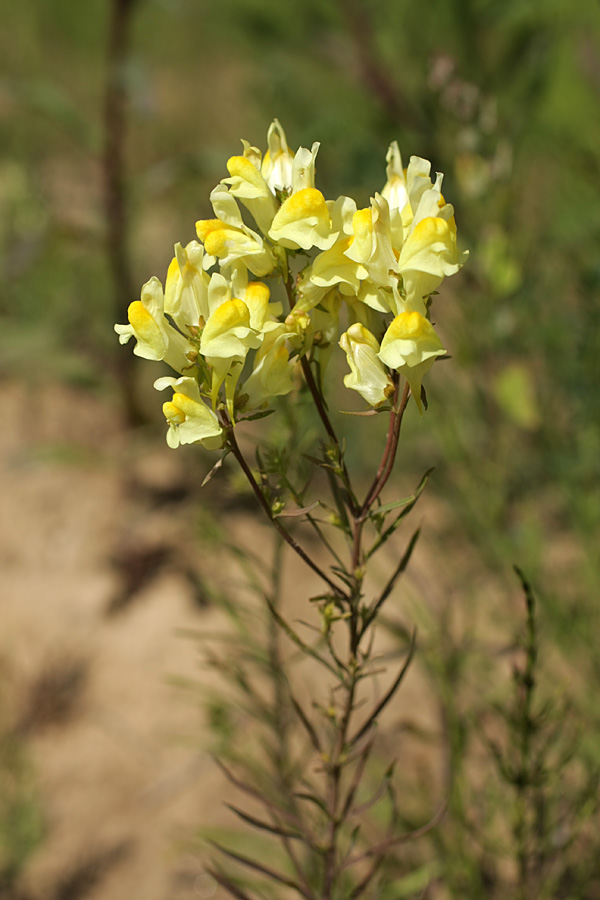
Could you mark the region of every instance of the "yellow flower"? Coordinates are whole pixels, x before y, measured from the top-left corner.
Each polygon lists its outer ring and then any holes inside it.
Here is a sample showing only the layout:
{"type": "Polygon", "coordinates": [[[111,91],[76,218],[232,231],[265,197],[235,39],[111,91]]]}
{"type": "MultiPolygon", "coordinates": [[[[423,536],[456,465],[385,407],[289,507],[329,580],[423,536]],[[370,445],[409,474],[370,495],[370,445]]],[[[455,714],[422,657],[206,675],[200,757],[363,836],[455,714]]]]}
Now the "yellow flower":
{"type": "Polygon", "coordinates": [[[345,386],[358,392],[371,406],[376,407],[380,405],[393,393],[394,387],[392,380],[378,357],[379,343],[370,331],[358,322],[351,326],[340,338],[339,344],[346,354],[347,359],[351,372],[344,377],[345,386]]]}
{"type": "Polygon", "coordinates": [[[140,300],[132,302],[128,308],[128,325],[115,324],[114,328],[121,344],[127,343],[132,336],[136,338],[135,354],[143,358],[156,361],[163,360],[175,370],[181,372],[190,365],[189,355],[193,348],[183,335],[172,326],[164,316],[164,298],[162,286],[158,278],[153,277],[143,285],[140,300]]]}
{"type": "Polygon", "coordinates": [[[282,311],[282,302],[270,303],[270,288],[263,281],[249,281],[247,269],[242,265],[234,266],[231,282],[231,291],[234,296],[244,301],[249,311],[251,328],[259,334],[273,330],[279,324],[276,318],[282,311]]]}
{"type": "Polygon", "coordinates": [[[332,232],[332,224],[330,210],[323,194],[315,188],[314,179],[315,161],[319,146],[316,142],[311,149],[299,148],[294,158],[292,169],[292,193],[283,203],[275,216],[269,232],[270,239],[288,249],[296,250],[301,249],[308,250],[315,246],[322,250],[327,249],[333,244],[337,235],[332,232]]]}
{"type": "Polygon", "coordinates": [[[394,273],[397,268],[397,261],[392,245],[389,210],[387,200],[377,193],[372,199],[370,208],[358,210],[353,217],[352,223],[354,239],[351,245],[345,253],[349,259],[361,264],[368,274],[368,278],[380,286],[390,285],[394,277],[394,273]]]}
{"type": "Polygon", "coordinates": [[[395,369],[403,375],[409,383],[411,392],[422,415],[421,389],[422,379],[438,357],[446,353],[431,323],[417,311],[399,313],[390,324],[383,338],[378,356],[381,361],[391,369],[395,369]]]}
{"type": "Polygon", "coordinates": [[[202,333],[200,344],[200,351],[204,357],[217,357],[224,359],[239,356],[245,357],[247,351],[251,345],[258,346],[259,344],[250,325],[250,315],[247,305],[240,299],[234,298],[224,302],[218,306],[209,318],[202,333]]]}
{"type": "Polygon", "coordinates": [[[196,221],[196,230],[208,253],[219,258],[221,267],[226,268],[237,262],[242,262],[258,277],[262,277],[270,273],[276,266],[276,260],[269,248],[265,246],[261,236],[246,227],[234,197],[230,194],[225,185],[218,185],[211,194],[211,201],[217,218],[196,221]]]}
{"type": "Polygon", "coordinates": [[[280,323],[277,329],[270,332],[264,339],[262,344],[255,357],[253,370],[243,387],[243,392],[248,395],[247,409],[257,409],[273,397],[285,395],[293,389],[293,376],[294,362],[290,361],[288,349],[286,345],[287,340],[295,335],[290,333],[284,324],[280,323]]]}
{"type": "Polygon", "coordinates": [[[278,120],[274,119],[269,128],[267,136],[268,148],[262,161],[261,174],[272,191],[291,191],[292,183],[292,173],[294,157],[294,153],[289,150],[284,130],[278,120]]]}
{"type": "Polygon", "coordinates": [[[313,284],[322,287],[330,287],[337,284],[341,292],[351,295],[356,294],[360,285],[360,278],[367,278],[367,272],[363,266],[348,258],[347,252],[355,239],[351,236],[340,239],[331,248],[318,255],[313,264],[310,278],[313,284]]]}
{"type": "Polygon", "coordinates": [[[215,260],[211,257],[207,257],[201,244],[194,240],[184,247],[179,243],[175,245],[175,255],[168,269],[165,287],[164,311],[173,318],[179,329],[186,335],[191,327],[196,329],[200,320],[208,318],[208,287],[210,283],[210,277],[204,269],[206,260],[210,263],[215,260]]]}
{"type": "Polygon", "coordinates": [[[251,326],[248,306],[238,298],[226,299],[217,306],[211,314],[202,332],[200,343],[200,352],[212,369],[211,392],[212,405],[215,409],[221,385],[225,382],[226,403],[231,417],[233,419],[233,403],[236,384],[240,376],[248,350],[260,346],[261,338],[251,326]]]}
{"type": "Polygon", "coordinates": [[[329,211],[323,194],[315,188],[307,187],[294,193],[284,201],[274,218],[269,233],[270,239],[289,249],[309,249],[315,246],[324,249],[332,244],[336,237],[331,235],[331,221],[329,211]]]}
{"type": "MultiPolygon", "coordinates": [[[[456,229],[453,217],[448,220],[439,216],[427,216],[420,219],[416,215],[400,254],[398,267],[401,272],[407,297],[412,299],[419,312],[425,312],[425,300],[440,284],[444,277],[454,274],[461,268],[463,261],[457,252],[456,229]]],[[[420,208],[425,204],[421,203],[420,208]]]]}
{"type": "Polygon", "coordinates": [[[395,140],[389,147],[386,157],[387,167],[386,172],[387,176],[387,180],[381,194],[388,202],[391,211],[396,209],[401,213],[404,208],[409,201],[406,177],[402,164],[402,160],[398,144],[395,140]]]}
{"type": "Polygon", "coordinates": [[[270,228],[278,206],[276,199],[269,186],[261,174],[258,162],[255,163],[245,156],[232,156],[226,164],[231,177],[223,179],[222,183],[230,185],[229,192],[240,200],[248,210],[263,234],[267,234],[270,228]]]}
{"type": "Polygon", "coordinates": [[[171,386],[174,392],[172,400],[163,404],[163,412],[168,423],[167,442],[171,448],[177,448],[180,444],[201,443],[208,449],[217,449],[223,445],[223,430],[216,415],[202,400],[197,383],[194,378],[186,376],[176,379],[169,377],[159,378],[153,386],[159,391],[171,386]]]}

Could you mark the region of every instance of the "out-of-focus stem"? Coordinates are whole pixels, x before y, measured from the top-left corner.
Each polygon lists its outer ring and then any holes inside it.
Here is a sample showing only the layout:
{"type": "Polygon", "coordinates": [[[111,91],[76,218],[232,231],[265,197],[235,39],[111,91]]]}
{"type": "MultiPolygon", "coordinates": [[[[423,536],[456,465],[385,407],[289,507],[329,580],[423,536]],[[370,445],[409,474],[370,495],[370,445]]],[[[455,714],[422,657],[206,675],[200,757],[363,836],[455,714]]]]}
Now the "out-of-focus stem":
{"type": "Polygon", "coordinates": [[[520,681],[520,697],[518,701],[518,746],[519,768],[516,784],[516,809],[514,830],[517,848],[519,900],[527,900],[532,894],[529,839],[528,814],[531,784],[533,721],[533,706],[535,687],[535,675],[537,659],[537,645],[534,594],[524,575],[517,569],[524,589],[527,609],[527,620],[525,646],[525,667],[517,676],[520,681]]]}
{"type": "MultiPolygon", "coordinates": [[[[115,321],[126,321],[127,307],[134,297],[134,282],[128,244],[128,218],[126,176],[126,146],[128,119],[128,96],[126,80],[126,68],[130,57],[133,14],[137,0],[111,0],[107,49],[104,106],[104,135],[103,166],[104,200],[106,223],[106,247],[113,288],[115,321]]],[[[135,362],[133,355],[120,353],[116,363],[127,414],[130,424],[138,424],[143,417],[135,400],[134,382],[135,362]]]]}
{"type": "MultiPolygon", "coordinates": [[[[273,684],[273,710],[277,725],[275,730],[276,740],[275,754],[277,766],[282,783],[285,783],[287,771],[287,761],[289,757],[288,743],[289,707],[286,702],[287,697],[285,687],[280,642],[280,629],[275,617],[269,616],[269,638],[268,643],[270,667],[273,684]]],[[[279,611],[281,595],[281,581],[283,558],[282,552],[284,544],[279,534],[274,534],[274,549],[271,576],[271,605],[279,611]]]]}
{"type": "Polygon", "coordinates": [[[423,114],[412,106],[401,92],[391,73],[382,62],[380,52],[376,45],[374,30],[368,14],[369,4],[356,0],[337,0],[337,5],[353,42],[364,83],[383,108],[391,122],[402,122],[404,128],[409,126],[416,127],[422,130],[425,125],[423,114]]]}
{"type": "Polygon", "coordinates": [[[349,675],[349,681],[345,686],[346,696],[341,719],[338,725],[334,748],[328,767],[328,788],[327,807],[329,819],[329,828],[324,858],[324,871],[322,900],[330,900],[334,895],[335,885],[338,863],[338,836],[340,827],[343,823],[340,816],[340,793],[342,773],[342,758],[347,744],[349,724],[354,707],[354,702],[358,677],[358,672],[355,665],[349,675]]]}

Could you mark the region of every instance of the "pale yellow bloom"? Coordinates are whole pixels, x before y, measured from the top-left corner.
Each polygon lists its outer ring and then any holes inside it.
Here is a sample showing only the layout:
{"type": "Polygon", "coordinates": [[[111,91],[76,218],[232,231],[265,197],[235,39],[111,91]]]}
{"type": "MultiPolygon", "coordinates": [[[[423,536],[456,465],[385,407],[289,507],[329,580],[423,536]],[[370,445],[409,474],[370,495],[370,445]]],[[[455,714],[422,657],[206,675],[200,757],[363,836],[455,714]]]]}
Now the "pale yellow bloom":
{"type": "Polygon", "coordinates": [[[339,344],[346,354],[347,359],[351,372],[344,377],[345,386],[358,392],[371,406],[376,407],[380,405],[393,393],[394,387],[392,380],[378,357],[379,343],[371,332],[360,323],[355,323],[341,336],[339,344]]]}
{"type": "Polygon", "coordinates": [[[159,391],[171,386],[174,392],[172,400],[163,404],[163,412],[168,423],[167,442],[171,448],[177,448],[180,444],[201,443],[208,449],[217,449],[223,445],[223,430],[216,415],[202,400],[197,382],[194,378],[186,376],[177,379],[169,377],[159,378],[153,386],[159,391]]]}
{"type": "Polygon", "coordinates": [[[440,173],[437,174],[435,185],[430,178],[431,162],[420,157],[411,156],[406,174],[406,182],[409,204],[403,208],[405,227],[410,226],[412,219],[418,208],[422,197],[425,192],[434,189],[441,193],[441,188],[443,177],[440,173]]]}
{"type": "Polygon", "coordinates": [[[276,258],[257,233],[246,227],[234,197],[230,194],[225,185],[218,185],[211,194],[211,201],[217,218],[196,221],[196,230],[199,238],[203,243],[207,252],[220,260],[221,267],[226,268],[237,262],[242,262],[258,277],[262,277],[270,273],[276,266],[276,258]]]}
{"type": "Polygon", "coordinates": [[[233,404],[235,388],[243,367],[244,361],[249,349],[260,347],[261,339],[257,332],[251,325],[250,311],[246,303],[238,298],[224,299],[212,312],[202,332],[200,343],[200,352],[212,369],[211,394],[213,409],[216,405],[221,385],[225,382],[226,401],[230,415],[233,418],[233,404]]]}
{"type": "Polygon", "coordinates": [[[292,187],[292,172],[294,157],[294,153],[289,150],[284,130],[279,121],[275,118],[269,128],[267,136],[268,149],[262,161],[261,174],[272,191],[290,191],[292,187]]]}
{"type": "MultiPolygon", "coordinates": [[[[414,301],[416,311],[425,312],[424,304],[427,297],[438,288],[444,277],[454,274],[461,268],[464,258],[458,255],[456,236],[456,227],[453,216],[448,219],[441,216],[429,216],[421,217],[417,214],[414,219],[400,253],[398,267],[402,275],[407,297],[414,301]]],[[[418,212],[422,210],[424,203],[431,191],[423,197],[418,212]]]]}
{"type": "Polygon", "coordinates": [[[384,335],[378,355],[379,359],[391,369],[395,369],[403,375],[409,383],[412,395],[422,414],[421,389],[422,379],[438,357],[446,353],[439,338],[430,322],[417,311],[402,313],[395,317],[384,335]]]}
{"type": "Polygon", "coordinates": [[[397,267],[397,261],[392,245],[389,210],[387,200],[377,193],[372,199],[370,208],[358,210],[354,215],[352,221],[354,240],[345,255],[351,260],[362,264],[371,280],[382,286],[391,284],[397,267]]]}
{"type": "Polygon", "coordinates": [[[295,337],[288,330],[286,325],[280,323],[278,327],[265,336],[262,344],[255,357],[253,370],[243,387],[243,393],[247,394],[247,409],[257,409],[274,397],[288,394],[293,388],[293,373],[295,362],[290,360],[290,355],[287,343],[290,337],[295,337]]]}
{"type": "Polygon", "coordinates": [[[228,184],[230,193],[241,201],[253,217],[262,234],[268,233],[277,210],[278,204],[275,197],[260,171],[258,164],[244,156],[232,156],[226,164],[231,177],[222,180],[222,184],[228,184]]]}
{"type": "Polygon", "coordinates": [[[349,258],[348,253],[355,239],[354,236],[344,236],[333,245],[330,249],[323,252],[316,257],[312,266],[310,276],[311,282],[318,287],[328,288],[338,284],[340,292],[351,296],[357,294],[362,279],[366,279],[368,275],[367,269],[361,263],[349,258]]]}
{"type": "MultiPolygon", "coordinates": [[[[208,289],[210,282],[210,277],[204,269],[206,256],[203,245],[193,240],[184,247],[179,243],[175,245],[175,255],[168,269],[165,287],[164,312],[171,316],[181,331],[186,335],[191,329],[196,329],[201,321],[208,317],[208,289]]],[[[215,260],[209,256],[209,260],[215,260]]]]}
{"type": "Polygon", "coordinates": [[[243,300],[248,308],[250,316],[250,324],[253,330],[261,334],[271,331],[277,328],[278,323],[274,316],[281,312],[281,303],[270,304],[270,290],[268,286],[262,282],[253,281],[249,282],[243,295],[243,300]]]}
{"type": "Polygon", "coordinates": [[[181,372],[191,364],[189,355],[195,348],[164,318],[164,296],[161,283],[158,278],[153,277],[143,285],[140,300],[132,302],[128,308],[128,325],[115,324],[114,328],[121,344],[127,343],[131,337],[137,338],[133,353],[143,358],[156,361],[163,360],[176,371],[181,372]]]}
{"type": "Polygon", "coordinates": [[[314,176],[315,160],[319,145],[315,143],[310,151],[305,148],[299,148],[294,158],[292,170],[292,193],[283,203],[275,216],[269,232],[269,238],[283,247],[294,250],[302,249],[308,250],[315,246],[323,250],[328,248],[334,243],[336,235],[332,230],[332,222],[329,208],[324,196],[314,185],[314,176]]]}
{"type": "Polygon", "coordinates": [[[260,343],[256,337],[255,331],[251,328],[249,310],[246,304],[237,298],[233,298],[224,302],[216,308],[208,320],[202,332],[200,344],[200,352],[207,357],[218,357],[224,359],[237,356],[244,356],[252,345],[256,346],[260,343]]]}
{"type": "Polygon", "coordinates": [[[361,283],[356,296],[360,302],[373,310],[384,314],[395,311],[390,302],[394,281],[391,286],[386,285],[382,286],[375,281],[368,279],[364,279],[361,283]]]}
{"type": "Polygon", "coordinates": [[[386,170],[387,180],[381,194],[388,202],[391,211],[396,209],[400,214],[409,201],[406,176],[407,173],[403,169],[401,156],[398,144],[395,140],[389,147],[386,157],[387,166],[386,170]]]}
{"type": "Polygon", "coordinates": [[[282,302],[270,303],[270,288],[262,281],[248,281],[248,273],[245,267],[240,265],[234,268],[231,280],[231,291],[234,296],[244,301],[249,311],[251,328],[258,333],[262,334],[272,330],[279,325],[277,318],[282,312],[282,302]]]}
{"type": "Polygon", "coordinates": [[[291,187],[293,193],[309,188],[315,188],[315,172],[316,158],[320,145],[318,142],[314,142],[310,150],[300,147],[294,157],[292,165],[292,182],[291,187]]]}
{"type": "Polygon", "coordinates": [[[426,314],[428,297],[437,289],[444,277],[455,274],[464,262],[467,254],[458,254],[452,205],[446,203],[441,192],[443,176],[438,173],[434,184],[431,179],[431,165],[428,161],[416,156],[411,157],[407,171],[403,173],[399,147],[395,143],[390,146],[387,156],[387,181],[382,193],[388,198],[390,207],[390,230],[392,247],[397,260],[395,267],[396,276],[401,278],[403,310],[426,314]]]}
{"type": "Polygon", "coordinates": [[[296,192],[286,199],[275,216],[269,234],[270,239],[289,249],[310,249],[314,246],[324,249],[330,246],[336,238],[331,233],[331,220],[328,208],[323,194],[315,188],[307,187],[296,192]]]}

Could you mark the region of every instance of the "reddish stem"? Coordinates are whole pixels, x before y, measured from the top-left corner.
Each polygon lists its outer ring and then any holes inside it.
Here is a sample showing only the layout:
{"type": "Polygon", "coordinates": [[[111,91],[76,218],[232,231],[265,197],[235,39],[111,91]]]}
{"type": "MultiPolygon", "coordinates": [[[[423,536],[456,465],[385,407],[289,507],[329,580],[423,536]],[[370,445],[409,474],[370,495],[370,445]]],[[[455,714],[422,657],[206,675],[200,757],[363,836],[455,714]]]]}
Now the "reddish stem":
{"type": "MultiPolygon", "coordinates": [[[[370,510],[386,484],[392,472],[396,456],[402,420],[410,394],[410,387],[406,381],[399,405],[393,409],[390,415],[390,419],[384,452],[378,470],[359,512],[354,518],[354,533],[351,569],[354,573],[359,566],[361,554],[360,550],[363,525],[367,518],[370,510]]],[[[396,400],[398,392],[398,384],[396,390],[396,400]]]]}

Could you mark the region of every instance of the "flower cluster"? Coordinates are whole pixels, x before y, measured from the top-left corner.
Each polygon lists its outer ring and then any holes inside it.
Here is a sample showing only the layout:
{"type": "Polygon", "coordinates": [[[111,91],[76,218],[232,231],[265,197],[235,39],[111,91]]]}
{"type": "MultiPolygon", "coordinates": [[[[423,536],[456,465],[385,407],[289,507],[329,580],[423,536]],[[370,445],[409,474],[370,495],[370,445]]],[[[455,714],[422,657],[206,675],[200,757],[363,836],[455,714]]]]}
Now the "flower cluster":
{"type": "Polygon", "coordinates": [[[213,449],[223,445],[227,428],[267,406],[272,398],[289,393],[297,383],[296,370],[303,359],[315,364],[320,382],[329,358],[338,343],[346,355],[349,369],[343,384],[359,393],[372,407],[380,407],[393,393],[400,373],[407,381],[418,407],[422,411],[421,386],[424,375],[445,351],[429,319],[430,299],[445,276],[455,274],[463,263],[457,247],[453,207],[442,198],[440,173],[432,182],[429,161],[413,156],[404,171],[398,145],[394,142],[387,153],[387,182],[365,210],[345,195],[329,201],[315,185],[315,163],[319,144],[292,152],[277,119],[269,126],[267,153],[243,141],[243,153],[227,160],[228,175],[210,194],[214,217],[196,222],[197,240],[177,246],[163,286],[155,276],[142,287],[141,298],[128,307],[128,324],[114,326],[122,344],[134,337],[137,356],[168,363],[177,376],[158,378],[154,387],[174,392],[163,408],[168,425],[167,441],[171,447],[196,442],[213,449]],[[267,280],[285,285],[287,302],[273,302],[267,280]],[[254,229],[244,220],[240,204],[253,220],[254,229]],[[346,331],[339,335],[343,306],[346,331]]]}

